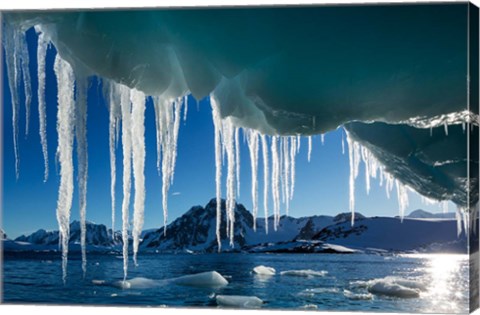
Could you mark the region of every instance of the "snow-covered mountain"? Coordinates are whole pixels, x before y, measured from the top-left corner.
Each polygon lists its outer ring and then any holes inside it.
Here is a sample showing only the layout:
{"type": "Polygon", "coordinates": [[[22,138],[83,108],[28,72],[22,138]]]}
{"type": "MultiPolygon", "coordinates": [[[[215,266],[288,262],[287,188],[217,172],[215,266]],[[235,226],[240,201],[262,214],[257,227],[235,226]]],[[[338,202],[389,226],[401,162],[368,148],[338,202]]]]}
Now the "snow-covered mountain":
{"type": "Polygon", "coordinates": [[[4,229],[0,229],[0,240],[4,240],[7,239],[7,235],[6,234],[3,230],[4,229]]]}
{"type": "MultiPolygon", "coordinates": [[[[352,249],[363,251],[395,251],[466,252],[467,242],[464,233],[458,238],[456,221],[421,210],[414,211],[401,222],[400,218],[382,217],[367,218],[359,213],[355,213],[355,224],[351,226],[351,213],[341,213],[335,216],[315,216],[296,218],[283,215],[276,230],[273,225],[274,217],[256,219],[256,231],[253,216],[242,204],[235,204],[234,245],[230,246],[226,229],[225,200],[222,200],[222,216],[220,231],[222,242],[222,251],[327,253],[331,252],[352,253],[352,249]]],[[[169,252],[218,252],[216,236],[216,199],[212,199],[204,206],[195,206],[168,225],[164,235],[164,228],[144,230],[141,237],[140,251],[169,252]]],[[[23,235],[14,240],[3,241],[5,250],[58,250],[59,231],[46,231],[41,229],[29,235],[23,235]]],[[[120,232],[115,232],[113,240],[110,231],[105,225],[88,222],[87,227],[87,250],[114,251],[121,250],[122,241],[120,232]]],[[[80,224],[75,220],[70,226],[70,248],[74,251],[80,249],[80,224]]]]}
{"type": "MultiPolygon", "coordinates": [[[[254,245],[266,243],[274,243],[291,241],[299,237],[308,239],[318,231],[334,222],[334,218],[330,216],[316,216],[297,218],[286,216],[281,217],[277,228],[275,231],[273,217],[268,217],[268,234],[267,230],[267,221],[263,218],[258,218],[256,222],[256,232],[254,228],[254,220],[252,214],[241,204],[236,204],[235,212],[234,247],[230,246],[226,230],[226,218],[223,214],[220,229],[223,251],[238,250],[254,245]]],[[[216,239],[216,199],[212,199],[205,207],[197,206],[192,207],[188,212],[168,225],[165,237],[163,228],[145,234],[140,247],[145,250],[174,251],[187,250],[209,252],[218,251],[218,245],[216,239]]],[[[225,201],[222,199],[222,213],[225,213],[225,201]]]]}
{"type": "Polygon", "coordinates": [[[415,250],[433,252],[452,252],[467,253],[467,240],[464,233],[457,237],[457,222],[454,220],[429,220],[405,218],[402,222],[399,218],[381,217],[373,217],[359,220],[352,226],[349,221],[332,225],[322,230],[313,237],[313,239],[354,248],[372,250],[399,251],[410,251],[415,250]]]}
{"type": "MultiPolygon", "coordinates": [[[[111,230],[102,224],[97,224],[90,222],[86,222],[86,244],[89,246],[93,246],[106,248],[110,248],[123,244],[119,234],[117,232],[112,239],[111,230]]],[[[43,229],[39,229],[39,230],[29,235],[23,235],[15,239],[14,242],[21,244],[30,244],[34,246],[47,246],[58,247],[59,241],[59,234],[57,230],[53,231],[47,231],[43,229]]],[[[75,250],[79,246],[72,246],[80,244],[80,221],[73,221],[70,225],[70,236],[69,243],[75,250]]]]}
{"type": "MultiPolygon", "coordinates": [[[[163,227],[159,229],[145,234],[140,245],[140,250],[150,250],[169,251],[188,250],[212,252],[217,251],[218,247],[216,239],[216,199],[212,199],[205,207],[199,206],[194,206],[190,210],[167,226],[165,235],[163,227]]],[[[246,242],[245,235],[251,233],[253,226],[253,218],[250,212],[241,204],[236,204],[235,210],[234,241],[234,248],[238,249],[244,246],[246,242]]],[[[226,233],[226,217],[222,214],[220,231],[222,240],[222,248],[227,248],[229,242],[226,233]]],[[[224,213],[226,201],[222,200],[222,208],[224,213]]]]}
{"type": "Polygon", "coordinates": [[[413,211],[406,217],[408,218],[423,219],[451,219],[449,220],[455,219],[455,213],[451,212],[443,213],[433,213],[420,209],[418,209],[413,211]]]}

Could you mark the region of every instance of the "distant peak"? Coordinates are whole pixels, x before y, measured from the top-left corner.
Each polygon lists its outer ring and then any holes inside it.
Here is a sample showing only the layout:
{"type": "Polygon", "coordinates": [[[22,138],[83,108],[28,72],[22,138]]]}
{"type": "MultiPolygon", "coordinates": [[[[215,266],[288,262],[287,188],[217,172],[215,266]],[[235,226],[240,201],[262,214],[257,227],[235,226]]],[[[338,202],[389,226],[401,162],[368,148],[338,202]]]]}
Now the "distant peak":
{"type": "Polygon", "coordinates": [[[413,218],[430,218],[435,216],[430,212],[426,211],[422,209],[418,209],[413,211],[406,217],[413,218]]]}
{"type": "MultiPolygon", "coordinates": [[[[338,222],[351,221],[352,215],[353,214],[349,212],[345,212],[339,214],[334,217],[334,222],[338,222]]],[[[355,212],[355,220],[360,219],[365,219],[366,217],[360,213],[359,212],[355,212]]]]}

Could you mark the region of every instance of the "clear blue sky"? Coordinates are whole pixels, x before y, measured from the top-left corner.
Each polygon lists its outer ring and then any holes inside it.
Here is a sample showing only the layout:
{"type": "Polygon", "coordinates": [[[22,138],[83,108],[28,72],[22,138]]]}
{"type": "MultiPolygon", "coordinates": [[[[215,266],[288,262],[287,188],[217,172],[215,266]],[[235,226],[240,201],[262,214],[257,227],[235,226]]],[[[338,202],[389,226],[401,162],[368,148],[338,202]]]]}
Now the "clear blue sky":
{"type": "MultiPolygon", "coordinates": [[[[20,177],[17,182],[15,178],[11,117],[11,101],[6,72],[3,73],[4,130],[3,149],[4,177],[3,206],[3,228],[11,238],[40,229],[57,229],[56,207],[59,178],[55,155],[57,145],[56,126],[56,80],[53,72],[54,48],[49,49],[47,55],[47,85],[46,89],[48,150],[50,178],[47,182],[43,182],[44,165],[38,130],[38,117],[36,59],[36,36],[31,29],[27,36],[30,50],[30,70],[33,94],[29,137],[25,138],[25,110],[22,97],[19,120],[20,177]]],[[[169,223],[195,205],[204,205],[215,196],[214,136],[210,105],[207,98],[198,102],[189,96],[188,120],[182,123],[179,131],[178,154],[174,183],[170,190],[169,203],[169,223]]],[[[348,211],[349,199],[348,183],[349,175],[348,152],[343,155],[341,143],[342,131],[338,130],[325,134],[325,145],[321,144],[320,136],[314,137],[311,163],[307,163],[307,139],[302,137],[301,150],[297,158],[295,193],[290,209],[290,215],[297,217],[318,214],[334,215],[348,211]]],[[[108,137],[108,112],[97,80],[93,80],[89,91],[88,120],[88,138],[89,172],[87,204],[87,220],[111,226],[110,171],[108,137]]],[[[161,178],[156,171],[156,144],[153,106],[149,101],[146,112],[146,181],[145,228],[160,227],[163,223],[161,200],[161,178]]],[[[363,165],[356,183],[356,210],[367,216],[384,215],[393,216],[399,214],[395,191],[391,199],[387,199],[384,187],[379,187],[378,181],[373,181],[370,195],[366,195],[363,165]]],[[[250,164],[247,145],[241,147],[241,194],[237,201],[243,203],[248,209],[252,208],[250,189],[250,164]]],[[[120,227],[120,207],[122,198],[121,175],[121,146],[117,150],[117,203],[116,228],[120,227]]],[[[441,211],[439,206],[424,206],[417,195],[410,194],[410,205],[407,212],[420,208],[436,212],[441,211]]],[[[78,219],[78,196],[75,189],[71,220],[78,219]]],[[[260,167],[259,178],[260,201],[263,197],[262,170],[260,167]]],[[[273,207],[270,199],[270,212],[273,207]]],[[[263,215],[263,206],[259,210],[263,215]]]]}

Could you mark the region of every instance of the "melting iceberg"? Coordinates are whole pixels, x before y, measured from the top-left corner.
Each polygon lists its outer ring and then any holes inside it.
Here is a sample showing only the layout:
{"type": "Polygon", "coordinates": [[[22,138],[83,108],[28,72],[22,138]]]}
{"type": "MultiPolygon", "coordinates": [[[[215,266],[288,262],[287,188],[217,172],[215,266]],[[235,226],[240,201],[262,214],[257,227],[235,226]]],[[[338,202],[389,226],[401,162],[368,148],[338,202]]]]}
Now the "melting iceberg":
{"type": "MultiPolygon", "coordinates": [[[[30,59],[24,33],[33,26],[37,34],[39,129],[45,165],[44,180],[48,178],[48,164],[45,110],[45,56],[48,43],[54,45],[57,51],[55,66],[58,88],[58,107],[57,130],[59,137],[60,184],[57,211],[62,240],[67,240],[73,188],[73,141],[77,141],[81,218],[85,219],[88,163],[85,122],[88,104],[82,91],[85,78],[95,76],[103,80],[109,113],[112,219],[115,212],[116,159],[114,147],[121,138],[123,162],[122,235],[124,242],[124,275],[126,279],[128,267],[128,235],[131,192],[133,185],[133,251],[135,260],[144,217],[145,187],[145,152],[144,127],[146,99],[152,98],[155,109],[157,148],[157,167],[162,178],[162,204],[165,224],[168,218],[168,192],[174,178],[177,153],[178,130],[181,116],[187,117],[186,96],[191,95],[197,99],[210,96],[215,129],[216,199],[222,199],[222,164],[226,163],[227,234],[233,244],[235,198],[240,194],[240,172],[239,133],[245,134],[250,155],[253,209],[255,216],[259,210],[258,171],[263,173],[263,209],[266,218],[272,208],[277,228],[282,205],[287,213],[295,188],[295,159],[300,147],[300,136],[308,136],[308,160],[312,156],[313,135],[326,133],[342,126],[346,132],[350,163],[350,210],[355,211],[355,183],[361,162],[365,165],[367,194],[373,177],[384,183],[388,196],[395,185],[401,216],[408,203],[408,191],[413,190],[432,200],[450,200],[456,203],[467,229],[468,214],[478,203],[478,108],[470,105],[478,103],[478,90],[470,88],[467,44],[469,3],[452,4],[385,6],[319,6],[315,7],[157,10],[77,11],[60,12],[46,11],[3,13],[4,29],[3,43],[13,109],[12,120],[16,175],[20,174],[20,158],[18,149],[20,90],[24,89],[28,133],[29,106],[32,95],[28,64],[30,59]],[[263,170],[259,170],[260,143],[262,148],[263,170]]],[[[221,213],[217,208],[217,236],[219,249],[221,213]]],[[[64,273],[69,249],[63,243],[64,273]]]]}

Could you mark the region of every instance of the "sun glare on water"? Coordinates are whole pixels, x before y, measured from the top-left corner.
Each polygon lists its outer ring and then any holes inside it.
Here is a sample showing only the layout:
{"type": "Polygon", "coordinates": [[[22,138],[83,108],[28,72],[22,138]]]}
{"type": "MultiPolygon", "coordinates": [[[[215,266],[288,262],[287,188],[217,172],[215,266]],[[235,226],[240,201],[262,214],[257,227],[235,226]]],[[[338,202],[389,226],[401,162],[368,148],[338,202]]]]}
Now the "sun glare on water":
{"type": "Polygon", "coordinates": [[[425,260],[424,267],[424,281],[427,290],[420,297],[429,303],[425,304],[426,310],[432,305],[439,306],[447,312],[458,312],[463,295],[465,294],[464,289],[468,285],[467,278],[463,277],[464,268],[468,268],[468,255],[452,254],[416,254],[404,256],[425,260]]]}

